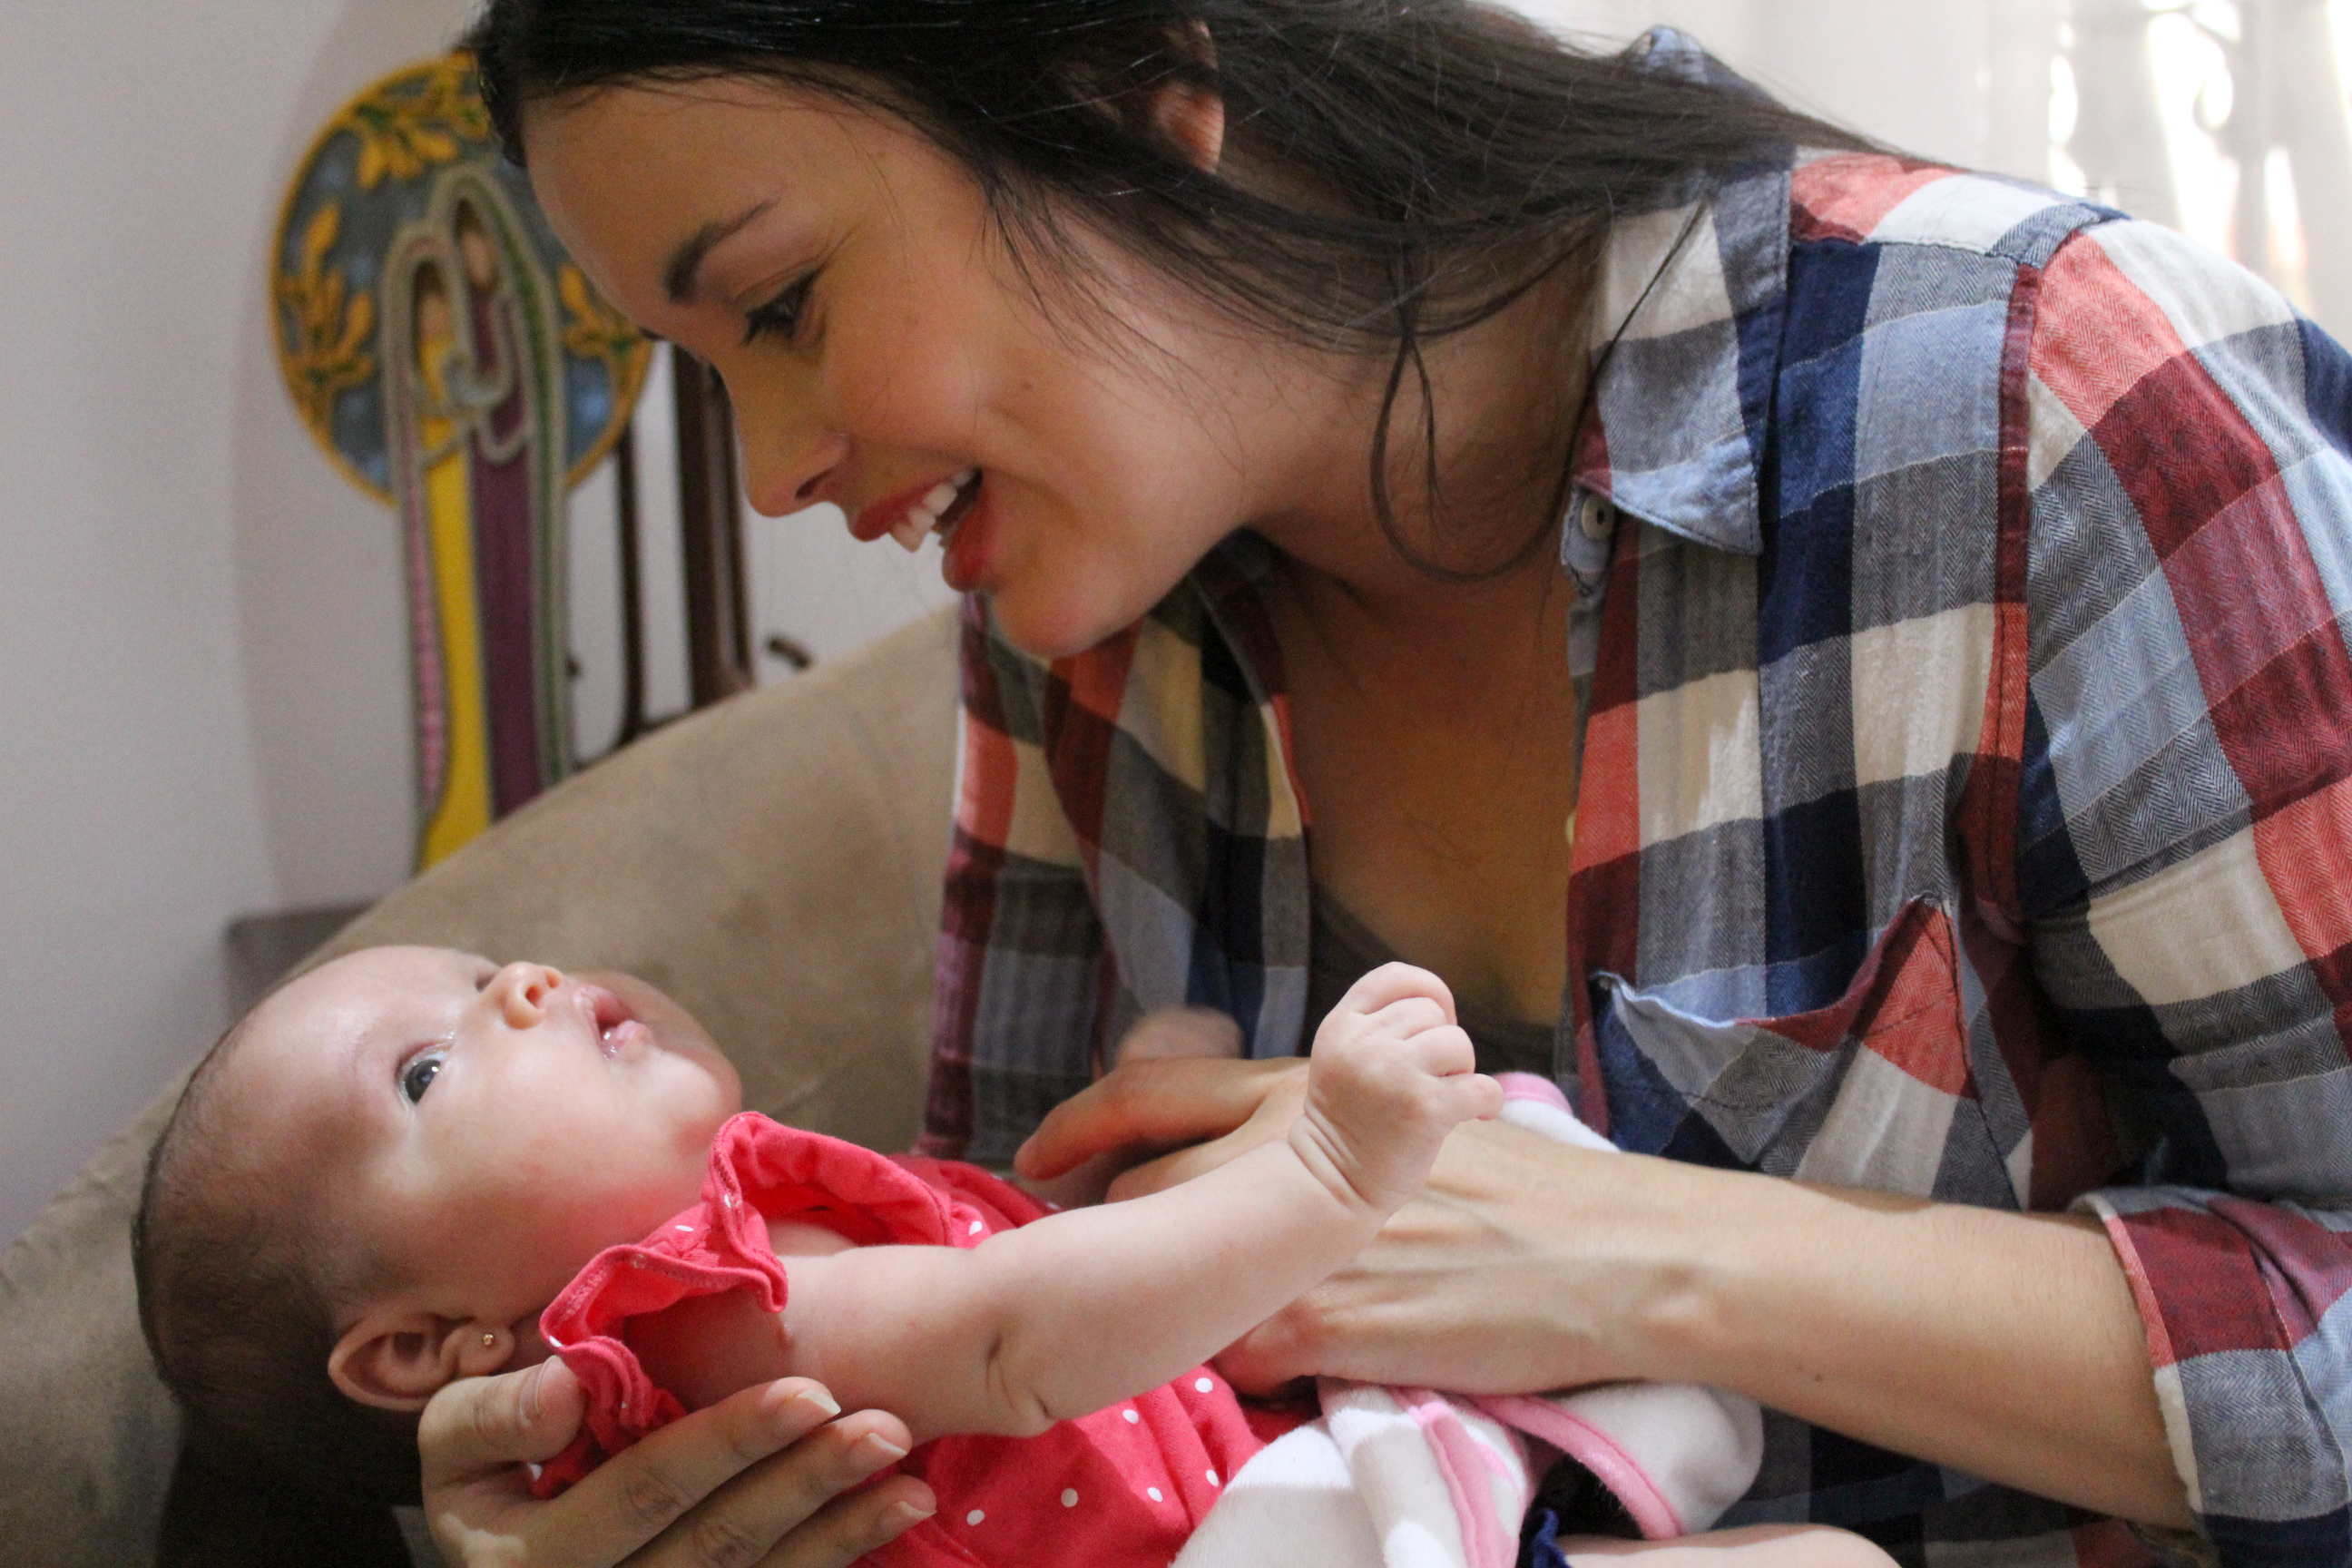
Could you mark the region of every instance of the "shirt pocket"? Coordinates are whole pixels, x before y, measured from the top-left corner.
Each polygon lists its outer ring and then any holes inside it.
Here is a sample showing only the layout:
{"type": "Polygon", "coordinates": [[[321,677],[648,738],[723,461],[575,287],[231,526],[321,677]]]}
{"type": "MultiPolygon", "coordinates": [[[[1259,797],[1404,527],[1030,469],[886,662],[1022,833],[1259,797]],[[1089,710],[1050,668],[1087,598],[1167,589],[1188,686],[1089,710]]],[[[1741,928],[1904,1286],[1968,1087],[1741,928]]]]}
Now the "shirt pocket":
{"type": "MultiPolygon", "coordinates": [[[[1939,905],[1913,900],[1879,933],[1842,994],[1823,1006],[1776,1017],[1711,1018],[1666,988],[1643,989],[1611,973],[1596,974],[1595,1030],[1613,1137],[1625,1149],[1833,1184],[2014,1208],[2019,1177],[1994,1137],[1985,1111],[1951,921],[1939,905]]],[[[1983,1050],[1997,1052],[1987,1020],[1978,1018],[1983,1050]]],[[[2007,1074],[1996,1068],[1989,1081],[2006,1085],[2007,1074]]]]}

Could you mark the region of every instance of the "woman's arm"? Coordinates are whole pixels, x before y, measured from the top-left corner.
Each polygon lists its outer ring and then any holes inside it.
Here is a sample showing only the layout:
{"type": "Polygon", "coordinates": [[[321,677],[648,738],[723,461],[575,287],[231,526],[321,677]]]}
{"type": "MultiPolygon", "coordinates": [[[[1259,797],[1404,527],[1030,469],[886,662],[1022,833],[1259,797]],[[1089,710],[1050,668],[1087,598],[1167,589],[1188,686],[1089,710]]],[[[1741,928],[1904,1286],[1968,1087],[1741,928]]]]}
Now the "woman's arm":
{"type": "MultiPolygon", "coordinates": [[[[819,1378],[851,1400],[897,1411],[920,1441],[952,1431],[1026,1435],[1159,1384],[1195,1365],[1345,1261],[1422,1183],[1447,1131],[1462,1119],[1494,1113],[1500,1089],[1474,1071],[1474,1053],[1441,983],[1424,972],[1392,963],[1361,979],[1318,1032],[1304,1104],[1283,1135],[1191,1182],[1116,1206],[1066,1211],[986,1239],[974,1247],[874,1247],[793,1258],[788,1304],[764,1340],[788,1370],[819,1378]]],[[[673,1388],[691,1404],[765,1368],[755,1345],[750,1362],[730,1349],[673,1388]]],[[[687,1346],[670,1352],[680,1365],[697,1357],[687,1346]]]]}
{"type": "MultiPolygon", "coordinates": [[[[1475,1123],[1450,1136],[1424,1192],[1348,1266],[1244,1338],[1219,1363],[1242,1386],[1268,1387],[1310,1373],[1484,1392],[1528,1392],[1626,1377],[1710,1384],[1880,1446],[2094,1510],[2165,1525],[2189,1522],[2156,1410],[2137,1318],[2111,1247],[2084,1221],[1932,1205],[1559,1145],[1499,1124],[1475,1123]]],[[[1090,1154],[1189,1137],[1216,1139],[1123,1177],[1136,1190],[1182,1178],[1266,1135],[1298,1090],[1296,1064],[1176,1061],[1120,1070],[1047,1120],[1021,1163],[1041,1173],[1090,1154]]]]}

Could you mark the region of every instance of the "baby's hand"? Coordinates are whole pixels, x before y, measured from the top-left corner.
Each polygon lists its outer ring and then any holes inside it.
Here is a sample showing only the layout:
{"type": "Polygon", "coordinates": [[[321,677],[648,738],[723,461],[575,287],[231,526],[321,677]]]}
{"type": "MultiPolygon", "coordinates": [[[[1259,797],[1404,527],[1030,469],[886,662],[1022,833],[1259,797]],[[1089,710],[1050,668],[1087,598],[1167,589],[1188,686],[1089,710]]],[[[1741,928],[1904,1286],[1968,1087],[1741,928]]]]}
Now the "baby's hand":
{"type": "Polygon", "coordinates": [[[1503,1104],[1500,1086],[1475,1069],[1472,1042],[1456,1022],[1452,994],[1434,973],[1392,962],[1360,978],[1320,1026],[1312,1047],[1305,1107],[1288,1134],[1295,1152],[1344,1199],[1391,1213],[1420,1190],[1447,1133],[1461,1121],[1493,1117],[1503,1104]]]}

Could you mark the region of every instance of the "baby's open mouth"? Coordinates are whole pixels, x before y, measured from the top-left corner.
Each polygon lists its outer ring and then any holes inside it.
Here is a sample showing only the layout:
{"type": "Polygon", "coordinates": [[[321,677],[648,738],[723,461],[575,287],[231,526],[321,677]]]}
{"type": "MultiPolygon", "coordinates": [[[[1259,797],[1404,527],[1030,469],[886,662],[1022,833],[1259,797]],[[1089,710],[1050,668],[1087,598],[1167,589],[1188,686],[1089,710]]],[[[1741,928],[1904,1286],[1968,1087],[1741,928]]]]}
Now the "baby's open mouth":
{"type": "Polygon", "coordinates": [[[593,1023],[598,1033],[600,1048],[607,1058],[616,1058],[630,1046],[643,1041],[648,1035],[646,1026],[611,992],[602,987],[583,987],[593,1023]]]}

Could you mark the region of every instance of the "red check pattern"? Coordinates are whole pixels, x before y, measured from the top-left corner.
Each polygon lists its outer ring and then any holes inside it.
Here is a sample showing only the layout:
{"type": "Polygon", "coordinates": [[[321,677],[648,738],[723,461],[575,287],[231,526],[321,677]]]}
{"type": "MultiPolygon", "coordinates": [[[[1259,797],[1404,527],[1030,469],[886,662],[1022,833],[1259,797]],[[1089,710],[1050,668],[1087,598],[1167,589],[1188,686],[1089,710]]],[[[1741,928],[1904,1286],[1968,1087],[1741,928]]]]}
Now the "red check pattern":
{"type": "MultiPolygon", "coordinates": [[[[1633,1151],[2000,1207],[2082,1208],[2101,1217],[2138,1302],[2167,1433],[2211,1557],[2234,1565],[2352,1563],[2352,356],[2256,280],[2157,228],[2011,182],[1878,157],[1837,154],[1754,170],[1696,209],[1624,219],[1600,279],[1608,344],[1560,548],[1580,595],[1568,656],[1585,714],[1559,1077],[1588,1119],[1633,1151]]],[[[1265,547],[1238,535],[1138,626],[1080,658],[1040,665],[995,639],[979,605],[966,618],[963,774],[949,883],[929,1151],[998,1163],[1146,1009],[1188,1003],[1232,1013],[1257,1056],[1303,1049],[1312,861],[1262,586],[1265,547]]],[[[1731,1521],[1811,1518],[1859,1529],[1907,1564],[2143,1564],[2156,1548],[2125,1527],[1773,1416],[1761,1477],[1731,1521]]],[[[1669,35],[1663,68],[1709,68],[1669,35]]]]}

